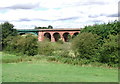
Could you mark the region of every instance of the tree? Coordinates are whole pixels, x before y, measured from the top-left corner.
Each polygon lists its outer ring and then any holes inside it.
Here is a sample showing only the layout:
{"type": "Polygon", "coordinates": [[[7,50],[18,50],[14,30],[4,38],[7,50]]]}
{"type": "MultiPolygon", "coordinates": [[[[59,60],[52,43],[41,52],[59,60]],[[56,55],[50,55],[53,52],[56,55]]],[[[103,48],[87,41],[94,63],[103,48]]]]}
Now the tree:
{"type": "Polygon", "coordinates": [[[52,29],[54,28],[50,25],[47,27],[35,27],[35,29],[52,29]]]}
{"type": "Polygon", "coordinates": [[[52,29],[54,28],[50,25],[49,24],[48,29],[52,29]]]}
{"type": "Polygon", "coordinates": [[[14,27],[12,23],[11,25],[9,22],[4,22],[4,23],[0,25],[2,27],[0,27],[2,31],[2,42],[3,50],[6,45],[5,42],[4,42],[7,37],[12,36],[16,36],[18,34],[17,30],[12,27],[14,27]]]}
{"type": "Polygon", "coordinates": [[[119,35],[109,35],[109,38],[108,39],[104,39],[105,42],[100,49],[101,53],[100,60],[102,63],[115,64],[119,63],[119,58],[118,51],[120,48],[118,45],[118,44],[120,41],[119,37],[117,36],[119,35]]]}
{"type": "Polygon", "coordinates": [[[113,35],[118,35],[116,34],[120,33],[120,27],[119,29],[120,25],[120,22],[118,21],[113,21],[115,22],[111,22],[102,24],[96,24],[92,26],[85,26],[85,28],[81,30],[81,33],[86,32],[90,32],[94,34],[96,34],[100,36],[99,41],[99,42],[101,45],[105,42],[103,40],[108,38],[110,34],[113,35]]]}
{"type": "Polygon", "coordinates": [[[80,34],[76,37],[73,39],[72,44],[72,48],[76,55],[76,57],[80,58],[81,59],[88,59],[92,61],[95,61],[99,58],[95,55],[97,54],[98,47],[99,49],[97,38],[98,40],[98,35],[90,33],[82,33],[80,34]]]}
{"type": "Polygon", "coordinates": [[[38,50],[37,37],[31,34],[27,34],[26,36],[19,36],[21,35],[15,36],[11,36],[4,40],[7,40],[5,41],[7,45],[5,49],[7,51],[11,52],[12,50],[12,54],[14,52],[15,53],[19,53],[23,55],[25,54],[31,56],[33,56],[37,54],[38,50]]]}

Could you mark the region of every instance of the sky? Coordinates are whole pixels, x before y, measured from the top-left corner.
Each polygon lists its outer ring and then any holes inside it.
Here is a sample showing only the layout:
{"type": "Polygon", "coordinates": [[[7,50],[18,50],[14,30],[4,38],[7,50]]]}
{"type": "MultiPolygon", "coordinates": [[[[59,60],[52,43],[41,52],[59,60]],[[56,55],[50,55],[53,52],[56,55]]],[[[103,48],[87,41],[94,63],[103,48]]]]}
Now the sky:
{"type": "Polygon", "coordinates": [[[106,23],[116,21],[114,20],[118,20],[118,4],[119,0],[1,0],[0,3],[0,23],[5,23],[3,22],[7,21],[14,25],[14,28],[19,29],[33,29],[36,27],[34,26],[41,27],[48,27],[48,25],[54,26],[52,27],[55,28],[82,28],[85,26],[89,25],[106,23]]]}

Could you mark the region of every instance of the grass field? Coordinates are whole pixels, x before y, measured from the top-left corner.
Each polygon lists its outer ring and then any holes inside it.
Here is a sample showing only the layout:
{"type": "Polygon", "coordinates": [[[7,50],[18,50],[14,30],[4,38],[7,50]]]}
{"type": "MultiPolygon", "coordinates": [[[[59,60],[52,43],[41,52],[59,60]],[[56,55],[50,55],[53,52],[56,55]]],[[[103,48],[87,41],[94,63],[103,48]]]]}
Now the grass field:
{"type": "MultiPolygon", "coordinates": [[[[2,81],[5,82],[117,82],[118,80],[118,70],[116,69],[103,68],[97,67],[90,67],[84,66],[84,67],[72,65],[59,63],[53,62],[49,62],[45,60],[47,59],[43,59],[35,60],[37,59],[31,60],[30,59],[36,58],[34,57],[30,58],[28,57],[29,60],[21,62],[15,63],[17,62],[3,63],[3,68],[2,66],[3,72],[2,70],[3,76],[2,81]]],[[[12,57],[14,59],[18,58],[19,59],[20,57],[14,55],[4,54],[3,57],[4,61],[6,58],[7,60],[12,57]]]]}

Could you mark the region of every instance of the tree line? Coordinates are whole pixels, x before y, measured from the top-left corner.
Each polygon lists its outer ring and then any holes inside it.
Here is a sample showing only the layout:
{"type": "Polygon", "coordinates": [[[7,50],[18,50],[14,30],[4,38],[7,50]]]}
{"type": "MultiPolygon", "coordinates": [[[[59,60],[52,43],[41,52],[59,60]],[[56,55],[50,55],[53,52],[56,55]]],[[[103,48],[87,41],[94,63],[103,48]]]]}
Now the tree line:
{"type": "Polygon", "coordinates": [[[107,64],[111,66],[116,65],[119,63],[119,58],[118,51],[120,50],[120,46],[118,44],[120,41],[119,35],[120,33],[120,22],[118,21],[113,21],[115,22],[111,22],[102,24],[95,24],[91,26],[84,26],[86,27],[82,29],[80,34],[72,39],[70,42],[65,42],[67,43],[60,42],[52,43],[46,40],[42,42],[38,42],[37,37],[33,35],[29,34],[25,36],[19,36],[17,30],[13,28],[15,26],[7,22],[6,22],[0,25],[1,30],[2,28],[2,33],[0,36],[2,36],[2,41],[0,45],[3,45],[3,50],[6,51],[14,53],[19,53],[23,55],[27,55],[32,56],[37,55],[54,56],[53,58],[49,58],[50,60],[57,61],[63,61],[66,63],[71,63],[81,65],[79,64],[83,64],[96,63],[94,62],[100,63],[107,64]]]}
{"type": "Polygon", "coordinates": [[[96,62],[107,63],[110,65],[114,64],[118,64],[119,62],[119,55],[118,53],[120,49],[120,46],[118,45],[120,42],[119,33],[120,35],[120,22],[116,21],[112,22],[110,22],[106,24],[105,23],[103,24],[96,24],[92,26],[85,26],[85,27],[81,32],[79,36],[74,39],[72,44],[73,46],[73,50],[76,51],[74,52],[79,54],[76,54],[76,56],[82,59],[85,59],[90,61],[93,62],[98,61],[96,62]]]}
{"type": "Polygon", "coordinates": [[[35,29],[53,29],[53,26],[49,25],[48,27],[37,27],[36,25],[35,29]]]}

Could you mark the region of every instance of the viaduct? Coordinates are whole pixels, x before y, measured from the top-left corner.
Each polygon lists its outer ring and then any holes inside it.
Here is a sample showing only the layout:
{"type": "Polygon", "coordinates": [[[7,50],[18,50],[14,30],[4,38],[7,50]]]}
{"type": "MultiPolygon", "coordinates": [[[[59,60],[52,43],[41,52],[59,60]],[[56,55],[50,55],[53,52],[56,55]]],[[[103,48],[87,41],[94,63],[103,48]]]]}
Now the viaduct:
{"type": "Polygon", "coordinates": [[[60,39],[65,42],[68,42],[69,41],[69,37],[72,38],[75,36],[77,36],[80,32],[80,28],[76,28],[78,29],[25,29],[17,30],[21,36],[22,35],[28,33],[33,34],[37,36],[38,36],[38,41],[42,41],[46,38],[50,40],[51,42],[55,42],[59,40],[60,39]]]}

